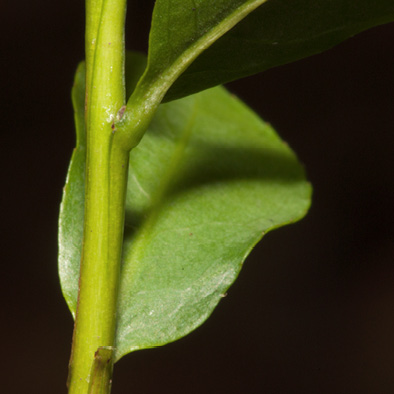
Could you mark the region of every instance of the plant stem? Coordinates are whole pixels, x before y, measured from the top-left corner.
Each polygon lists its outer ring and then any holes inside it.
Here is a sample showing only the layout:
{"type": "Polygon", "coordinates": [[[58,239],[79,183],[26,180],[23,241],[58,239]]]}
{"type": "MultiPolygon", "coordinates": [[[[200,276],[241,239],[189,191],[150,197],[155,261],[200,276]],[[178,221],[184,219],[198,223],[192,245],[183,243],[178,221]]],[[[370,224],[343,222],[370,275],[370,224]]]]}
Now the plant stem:
{"type": "Polygon", "coordinates": [[[106,394],[110,392],[111,388],[112,381],[111,379],[112,375],[113,363],[113,355],[114,349],[111,347],[100,347],[95,353],[95,357],[90,376],[89,390],[89,394],[106,394]]]}
{"type": "Polygon", "coordinates": [[[95,392],[109,393],[111,376],[107,368],[95,368],[99,348],[114,347],[118,286],[123,237],[125,196],[127,185],[127,177],[129,152],[122,148],[117,140],[114,125],[119,109],[125,104],[124,70],[124,31],[126,0],[86,0],[86,84],[85,115],[87,142],[84,235],[80,273],[78,301],[69,371],[69,394],[88,394],[91,371],[103,371],[104,375],[98,378],[105,389],[101,391],[95,384],[95,392]]]}

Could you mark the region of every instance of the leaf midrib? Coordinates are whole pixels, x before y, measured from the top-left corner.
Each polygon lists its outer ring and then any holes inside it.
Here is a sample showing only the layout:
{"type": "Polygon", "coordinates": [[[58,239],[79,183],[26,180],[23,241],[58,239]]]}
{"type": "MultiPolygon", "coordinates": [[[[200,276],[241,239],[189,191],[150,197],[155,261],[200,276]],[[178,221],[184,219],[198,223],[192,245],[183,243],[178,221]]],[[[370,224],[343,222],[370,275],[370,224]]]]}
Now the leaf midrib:
{"type": "MultiPolygon", "coordinates": [[[[175,81],[189,66],[200,54],[231,29],[239,22],[258,7],[268,0],[252,0],[239,7],[227,17],[204,34],[192,45],[186,50],[160,73],[151,75],[152,62],[148,54],[148,66],[135,91],[136,95],[144,97],[150,102],[152,107],[155,104],[161,102],[166,92],[175,81]]],[[[130,99],[131,101],[134,94],[130,99]]]]}

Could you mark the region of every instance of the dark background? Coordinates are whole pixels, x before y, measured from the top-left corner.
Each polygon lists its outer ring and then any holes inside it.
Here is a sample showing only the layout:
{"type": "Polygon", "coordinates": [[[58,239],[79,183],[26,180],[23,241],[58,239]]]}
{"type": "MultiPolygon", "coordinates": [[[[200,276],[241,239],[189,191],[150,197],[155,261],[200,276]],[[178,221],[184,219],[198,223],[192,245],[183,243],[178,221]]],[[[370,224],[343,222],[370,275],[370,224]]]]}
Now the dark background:
{"type": "MultiPolygon", "coordinates": [[[[159,349],[137,352],[125,357],[115,367],[113,393],[187,393],[191,394],[246,393],[282,394],[293,393],[394,393],[394,229],[394,184],[393,169],[394,137],[394,25],[387,25],[362,34],[323,54],[234,83],[229,87],[273,125],[298,154],[315,189],[311,211],[302,222],[269,234],[254,250],[237,281],[207,323],[186,338],[159,349]]],[[[58,209],[69,158],[74,144],[73,117],[69,96],[75,67],[83,57],[84,1],[55,2],[51,0],[5,1],[0,4],[1,174],[1,391],[5,393],[64,393],[72,331],[72,320],[60,293],[56,267],[58,209]]],[[[146,49],[151,1],[138,0],[129,6],[127,41],[129,49],[146,49]]]]}

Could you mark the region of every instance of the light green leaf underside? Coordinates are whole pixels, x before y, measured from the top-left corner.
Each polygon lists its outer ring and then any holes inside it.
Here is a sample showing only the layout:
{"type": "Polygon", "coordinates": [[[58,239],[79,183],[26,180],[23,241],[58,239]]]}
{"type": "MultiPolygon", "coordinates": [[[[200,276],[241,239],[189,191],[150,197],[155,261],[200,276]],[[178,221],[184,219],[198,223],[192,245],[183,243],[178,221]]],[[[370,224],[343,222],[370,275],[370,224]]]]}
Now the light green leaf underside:
{"type": "Polygon", "coordinates": [[[75,74],[74,83],[72,90],[72,100],[73,104],[77,143],[72,156],[63,193],[62,201],[60,209],[58,243],[59,248],[58,263],[59,274],[63,295],[74,318],[77,304],[79,273],[83,233],[84,201],[85,177],[85,157],[86,153],[84,115],[85,71],[85,63],[80,63],[75,74]]]}
{"type": "Polygon", "coordinates": [[[126,227],[117,337],[117,359],[132,350],[161,345],[182,337],[202,323],[209,315],[238,274],[244,260],[252,248],[269,229],[297,220],[304,215],[309,203],[310,189],[304,178],[303,172],[294,155],[286,145],[282,143],[272,129],[222,88],[216,88],[179,101],[162,105],[142,142],[131,154],[130,174],[127,198],[126,227]]]}
{"type": "MultiPolygon", "coordinates": [[[[378,25],[394,21],[394,0],[268,0],[247,16],[232,29],[201,54],[177,80],[167,93],[165,101],[176,99],[205,89],[250,75],[324,51],[360,32],[378,25]]],[[[201,11],[202,21],[217,1],[194,1],[199,5],[195,8],[201,11]]],[[[166,27],[164,22],[172,16],[167,15],[153,24],[152,34],[157,35],[153,29],[161,27],[164,32],[166,27]]],[[[167,4],[168,14],[173,14],[173,3],[184,3],[188,5],[194,2],[182,0],[175,1],[161,0],[167,4]]],[[[183,31],[180,27],[177,35],[182,36],[183,31]]],[[[191,22],[186,25],[189,30],[191,22]]],[[[168,44],[164,41],[163,46],[168,44]]]]}
{"type": "MultiPolygon", "coordinates": [[[[268,230],[299,220],[305,213],[310,203],[310,186],[305,180],[303,169],[290,149],[280,140],[271,127],[260,120],[252,111],[222,88],[217,88],[160,106],[152,124],[141,142],[131,153],[126,208],[126,221],[118,316],[115,360],[134,350],[159,346],[180,338],[199,326],[208,317],[237,276],[244,260],[254,246],[268,230]]],[[[78,276],[79,257],[75,252],[72,262],[59,262],[64,295],[71,294],[72,302],[67,300],[71,311],[75,312],[76,290],[68,291],[69,280],[78,276]]],[[[77,202],[82,201],[83,187],[71,189],[71,183],[83,184],[83,172],[69,176],[66,197],[77,202]],[[70,196],[70,190],[80,197],[70,196]]],[[[66,223],[66,217],[72,216],[76,227],[82,228],[83,211],[63,202],[61,225],[66,223]]],[[[77,230],[61,240],[65,246],[80,244],[80,234],[77,230]]]]}

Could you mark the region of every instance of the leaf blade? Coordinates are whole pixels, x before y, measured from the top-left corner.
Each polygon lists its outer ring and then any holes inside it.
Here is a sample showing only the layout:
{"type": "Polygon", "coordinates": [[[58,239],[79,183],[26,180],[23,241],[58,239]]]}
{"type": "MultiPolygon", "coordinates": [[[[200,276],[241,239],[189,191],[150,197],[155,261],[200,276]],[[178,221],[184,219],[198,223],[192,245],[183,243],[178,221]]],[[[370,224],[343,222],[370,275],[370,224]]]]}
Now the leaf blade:
{"type": "Polygon", "coordinates": [[[375,26],[394,21],[394,3],[390,0],[324,0],[317,2],[309,0],[270,0],[252,12],[236,26],[203,52],[174,83],[166,95],[163,101],[170,101],[221,84],[261,72],[270,68],[295,61],[321,52],[334,46],[356,34],[375,26]]]}
{"type": "Polygon", "coordinates": [[[310,190],[304,179],[303,171],[292,153],[278,138],[270,127],[262,123],[252,112],[220,87],[180,101],[161,106],[149,130],[131,156],[129,185],[127,197],[125,241],[119,303],[116,360],[133,350],[159,346],[175,340],[187,334],[205,321],[237,276],[246,256],[265,233],[286,223],[295,221],[304,215],[309,204],[310,190]]]}
{"type": "Polygon", "coordinates": [[[59,226],[58,243],[59,247],[58,266],[60,282],[63,295],[74,319],[76,311],[78,291],[79,271],[79,264],[81,257],[83,230],[84,206],[85,165],[86,147],[86,141],[84,118],[85,84],[85,65],[83,61],[78,67],[75,76],[71,95],[74,112],[74,117],[76,129],[76,147],[73,152],[68,171],[61,204],[59,218],[59,226]]]}
{"type": "MultiPolygon", "coordinates": [[[[198,327],[212,312],[238,274],[247,255],[265,233],[277,227],[300,219],[309,207],[310,189],[301,166],[292,152],[279,138],[275,132],[242,103],[220,87],[182,100],[161,106],[152,124],[140,145],[132,151],[126,205],[125,236],[118,316],[115,360],[134,350],[157,346],[176,340],[198,327]]],[[[60,224],[60,246],[69,252],[59,254],[59,269],[63,291],[72,314],[76,310],[81,239],[83,226],[84,166],[81,155],[82,165],[77,166],[70,177],[64,193],[60,224]],[[73,203],[63,203],[67,199],[73,203]]],[[[80,77],[77,122],[83,126],[83,83],[80,77]]],[[[84,140],[80,139],[79,147],[83,147],[84,140]]],[[[75,166],[75,155],[70,167],[75,166]]]]}
{"type": "Polygon", "coordinates": [[[133,95],[128,101],[128,107],[132,108],[142,102],[146,103],[144,112],[154,112],[167,91],[174,82],[196,58],[200,54],[214,42],[228,31],[241,20],[267,0],[217,0],[213,3],[209,0],[158,0],[155,4],[152,19],[152,23],[149,40],[148,65],[133,95]]]}

